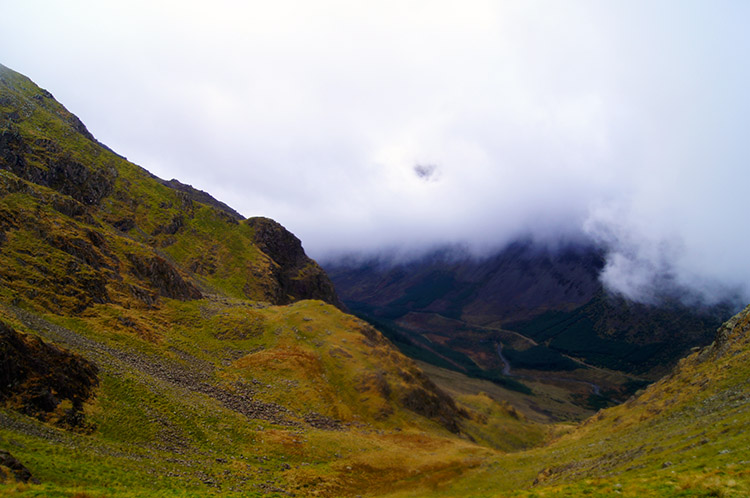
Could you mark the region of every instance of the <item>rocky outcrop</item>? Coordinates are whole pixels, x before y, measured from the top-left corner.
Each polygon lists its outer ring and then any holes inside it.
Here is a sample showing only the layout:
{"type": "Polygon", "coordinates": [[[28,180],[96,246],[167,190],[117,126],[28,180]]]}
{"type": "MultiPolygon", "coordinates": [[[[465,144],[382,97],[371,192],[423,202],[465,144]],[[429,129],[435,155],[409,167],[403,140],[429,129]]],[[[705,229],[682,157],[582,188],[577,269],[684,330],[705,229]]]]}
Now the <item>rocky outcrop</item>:
{"type": "Polygon", "coordinates": [[[98,367],[78,354],[63,350],[36,337],[21,334],[0,320],[0,384],[3,388],[0,392],[0,403],[27,415],[67,428],[86,429],[83,412],[83,403],[91,397],[98,383],[98,367]]]}
{"type": "Polygon", "coordinates": [[[411,372],[403,371],[402,375],[406,381],[415,386],[404,393],[400,400],[404,407],[418,414],[428,418],[434,420],[453,433],[460,433],[460,420],[468,417],[468,413],[457,406],[453,398],[440,389],[425,375],[420,371],[415,370],[411,372]]]}
{"type": "MultiPolygon", "coordinates": [[[[26,168],[26,162],[23,156],[31,150],[24,142],[20,133],[10,127],[9,129],[0,132],[0,164],[4,168],[15,172],[26,168]]],[[[23,177],[26,175],[18,175],[23,177]]]]}
{"type": "Polygon", "coordinates": [[[27,483],[30,482],[37,484],[41,482],[34,477],[28,469],[10,453],[4,450],[0,450],[0,484],[11,476],[17,482],[27,483]]]}
{"type": "Polygon", "coordinates": [[[148,282],[161,296],[169,298],[183,300],[200,299],[202,294],[195,285],[183,279],[175,267],[162,257],[154,255],[150,256],[146,256],[135,254],[129,254],[128,257],[132,266],[131,273],[138,278],[148,282]]]}
{"type": "Polygon", "coordinates": [[[107,260],[113,258],[116,262],[116,258],[106,250],[106,243],[102,235],[98,232],[89,230],[87,234],[87,238],[65,236],[61,234],[53,233],[46,236],[45,239],[50,245],[72,256],[95,269],[106,267],[112,269],[107,260]]]}
{"type": "Polygon", "coordinates": [[[185,194],[188,199],[197,202],[211,206],[229,215],[232,220],[239,221],[245,218],[239,213],[224,203],[216,199],[206,192],[195,188],[190,185],[182,183],[176,179],[174,179],[167,181],[154,177],[161,183],[166,186],[185,194]]]}
{"type": "Polygon", "coordinates": [[[55,161],[50,166],[46,181],[43,185],[48,186],[64,194],[69,195],[85,205],[99,204],[101,200],[112,192],[116,174],[114,170],[106,172],[91,170],[82,164],[66,157],[55,161]]]}
{"type": "MultiPolygon", "coordinates": [[[[85,205],[92,205],[99,204],[103,198],[112,193],[116,173],[114,169],[101,171],[90,169],[66,154],[55,154],[48,151],[39,152],[32,149],[19,132],[12,127],[0,132],[0,168],[8,170],[20,177],[33,183],[54,189],[61,193],[69,196],[85,205]],[[30,160],[32,155],[34,160],[30,160]]],[[[48,150],[55,150],[55,147],[47,147],[48,150]]]]}
{"type": "Polygon", "coordinates": [[[246,220],[246,224],[254,229],[254,241],[259,248],[279,265],[286,268],[299,268],[304,266],[309,260],[305,253],[300,240],[293,234],[287,230],[279,223],[271,219],[263,217],[254,217],[246,220]]]}
{"type": "Polygon", "coordinates": [[[314,261],[306,255],[299,239],[276,221],[263,217],[248,218],[245,223],[254,230],[254,241],[260,250],[272,259],[275,264],[274,271],[274,278],[279,282],[279,294],[276,300],[278,304],[287,304],[294,301],[305,299],[319,299],[343,309],[343,305],[339,300],[333,285],[324,270],[314,261]]]}
{"type": "Polygon", "coordinates": [[[160,225],[156,227],[152,233],[153,236],[164,234],[167,235],[175,235],[185,224],[183,215],[175,215],[169,223],[160,225]]]}
{"type": "Polygon", "coordinates": [[[750,341],[750,304],[741,311],[727,321],[718,328],[713,343],[707,347],[702,349],[698,357],[698,361],[703,362],[710,360],[715,360],[725,355],[730,351],[738,351],[746,347],[750,341]]]}

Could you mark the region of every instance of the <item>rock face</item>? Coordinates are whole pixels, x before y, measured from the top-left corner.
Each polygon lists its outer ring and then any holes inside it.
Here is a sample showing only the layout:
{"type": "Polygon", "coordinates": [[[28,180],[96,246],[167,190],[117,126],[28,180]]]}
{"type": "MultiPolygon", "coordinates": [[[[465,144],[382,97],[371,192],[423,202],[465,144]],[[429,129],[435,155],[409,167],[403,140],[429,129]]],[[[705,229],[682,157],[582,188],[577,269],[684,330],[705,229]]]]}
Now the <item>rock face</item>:
{"type": "Polygon", "coordinates": [[[233,219],[239,221],[243,219],[242,215],[223,202],[219,201],[206,192],[195,188],[189,185],[182,183],[176,179],[173,179],[168,181],[157,179],[163,184],[186,195],[190,200],[213,206],[229,215],[233,219]]]}
{"type": "Polygon", "coordinates": [[[7,469],[15,481],[24,483],[31,482],[37,484],[41,483],[39,480],[32,476],[31,472],[20,462],[8,452],[4,450],[0,450],[0,484],[8,477],[4,469],[7,469]]]}
{"type": "Polygon", "coordinates": [[[273,220],[263,217],[248,218],[245,223],[254,230],[254,240],[259,249],[272,259],[275,264],[274,275],[279,284],[279,293],[277,300],[279,304],[285,304],[301,299],[318,299],[343,308],[332,283],[323,269],[314,261],[306,255],[299,239],[281,225],[273,220]]]}
{"type": "Polygon", "coordinates": [[[750,304],[740,312],[734,316],[717,329],[714,341],[709,347],[703,349],[697,357],[698,361],[703,362],[711,360],[714,361],[726,355],[731,351],[739,351],[747,348],[750,343],[750,304]]]}
{"type": "Polygon", "coordinates": [[[200,299],[202,296],[201,292],[192,284],[184,280],[176,268],[163,258],[156,256],[145,257],[132,254],[128,256],[132,265],[133,274],[140,279],[149,281],[161,296],[181,300],[200,299]]]}
{"type": "Polygon", "coordinates": [[[0,384],[3,388],[0,392],[0,402],[25,414],[62,427],[81,429],[86,429],[83,412],[83,403],[91,397],[98,383],[98,369],[96,365],[77,354],[60,349],[37,338],[20,334],[3,322],[0,322],[0,384]]]}
{"type": "Polygon", "coordinates": [[[101,200],[112,192],[116,171],[112,169],[99,171],[88,168],[68,155],[54,153],[60,148],[51,141],[44,144],[45,148],[35,151],[27,144],[19,133],[11,128],[0,133],[0,168],[9,170],[18,176],[31,182],[54,189],[63,194],[69,195],[74,199],[86,205],[98,204],[101,200]],[[27,157],[33,154],[33,158],[27,157]]]}

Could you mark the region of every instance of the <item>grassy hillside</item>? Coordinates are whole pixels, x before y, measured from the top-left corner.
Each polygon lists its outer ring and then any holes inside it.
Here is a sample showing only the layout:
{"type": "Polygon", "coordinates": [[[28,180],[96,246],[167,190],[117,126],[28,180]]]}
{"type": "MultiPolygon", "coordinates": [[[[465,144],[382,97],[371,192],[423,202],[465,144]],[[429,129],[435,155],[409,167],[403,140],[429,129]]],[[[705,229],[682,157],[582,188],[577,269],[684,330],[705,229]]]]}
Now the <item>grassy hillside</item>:
{"type": "Polygon", "coordinates": [[[398,382],[414,365],[389,347],[366,325],[319,301],[306,301],[290,306],[257,307],[242,300],[190,302],[171,301],[159,318],[178,324],[157,342],[145,342],[134,337],[104,334],[85,319],[42,318],[12,306],[3,306],[2,318],[12,328],[77,350],[100,366],[97,394],[84,404],[85,425],[75,431],[7,408],[1,411],[0,443],[31,470],[42,484],[5,484],[2,491],[12,496],[145,496],[261,495],[342,496],[361,494],[399,496],[745,496],[750,488],[749,460],[748,368],[750,351],[750,308],[727,325],[713,345],[682,361],[676,371],[625,404],[601,412],[578,427],[546,426],[529,422],[512,407],[481,394],[455,393],[471,419],[462,423],[462,436],[454,434],[440,422],[403,408],[404,392],[428,386],[398,382]],[[369,353],[375,343],[375,361],[385,383],[374,382],[360,363],[369,353]],[[509,454],[470,441],[467,436],[483,434],[492,434],[509,454]],[[240,315],[243,326],[224,328],[240,315]],[[382,406],[394,410],[385,416],[382,406]],[[538,446],[552,436],[551,444],[538,446]]]}
{"type": "MultiPolygon", "coordinates": [[[[682,362],[677,372],[624,405],[601,412],[579,427],[552,421],[579,418],[593,410],[574,403],[562,377],[547,383],[502,374],[486,379],[469,378],[459,372],[425,365],[429,376],[373,326],[342,311],[330,281],[317,264],[305,256],[300,241],[272,219],[245,219],[208,195],[175,181],[163,182],[99,144],[81,122],[28,79],[0,66],[0,469],[0,495],[32,497],[355,496],[481,496],[608,495],[745,496],[749,489],[747,425],[748,310],[726,326],[713,346],[682,362]]],[[[517,362],[524,361],[525,340],[508,331],[494,329],[517,362]]],[[[460,349],[446,361],[469,366],[491,361],[490,356],[471,358],[460,349]]],[[[440,333],[426,338],[443,355],[440,333]]]]}
{"type": "Polygon", "coordinates": [[[709,496],[742,497],[750,495],[750,382],[750,306],[720,328],[713,344],[682,360],[672,374],[651,385],[640,395],[619,406],[604,410],[545,447],[489,459],[437,493],[425,488],[388,496],[491,496],[495,497],[590,496],[709,496]]]}
{"type": "MultiPolygon", "coordinates": [[[[95,317],[40,316],[12,306],[2,307],[2,321],[15,331],[39,337],[91,360],[99,369],[96,394],[85,401],[82,412],[85,421],[77,431],[56,425],[54,415],[41,420],[18,412],[11,403],[1,413],[0,444],[25,464],[43,484],[29,488],[32,495],[40,489],[69,493],[80,487],[95,496],[141,496],[145,493],[208,494],[215,490],[259,493],[274,489],[330,496],[353,493],[359,487],[391,489],[408,484],[401,479],[430,480],[465,469],[466,462],[494,452],[468,441],[468,432],[479,438],[494,431],[497,421],[489,421],[484,412],[503,409],[490,399],[481,400],[481,410],[456,405],[432,384],[412,362],[392,348],[375,329],[321,301],[304,301],[288,306],[268,306],[246,301],[226,300],[165,301],[160,310],[140,313],[139,321],[168,325],[148,342],[124,331],[116,332],[105,325],[119,319],[105,308],[95,317]]],[[[536,423],[514,420],[513,439],[523,427],[541,433],[531,444],[544,438],[536,423]]],[[[55,412],[66,409],[64,399],[55,412]]]]}
{"type": "Polygon", "coordinates": [[[109,303],[127,306],[151,306],[161,297],[192,299],[204,294],[219,293],[234,297],[282,303],[309,297],[335,302],[335,293],[323,271],[304,254],[298,239],[267,219],[240,220],[219,203],[199,195],[177,182],[163,182],[99,144],[78,119],[24,76],[0,66],[0,241],[2,245],[4,297],[39,308],[63,313],[79,313],[94,304],[109,303]]]}
{"type": "Polygon", "coordinates": [[[353,495],[363,488],[385,491],[455,476],[504,445],[520,448],[543,442],[548,430],[487,396],[457,403],[370,325],[340,311],[338,299],[324,271],[304,254],[300,241],[272,219],[244,219],[210,196],[175,181],[163,182],[99,144],[78,119],[24,76],[0,66],[0,377],[8,388],[0,397],[0,478],[4,492],[24,495],[79,496],[208,495],[215,493],[353,495]],[[12,484],[19,466],[25,466],[40,484],[12,484]],[[508,419],[507,440],[498,431],[498,421],[508,419]]]}

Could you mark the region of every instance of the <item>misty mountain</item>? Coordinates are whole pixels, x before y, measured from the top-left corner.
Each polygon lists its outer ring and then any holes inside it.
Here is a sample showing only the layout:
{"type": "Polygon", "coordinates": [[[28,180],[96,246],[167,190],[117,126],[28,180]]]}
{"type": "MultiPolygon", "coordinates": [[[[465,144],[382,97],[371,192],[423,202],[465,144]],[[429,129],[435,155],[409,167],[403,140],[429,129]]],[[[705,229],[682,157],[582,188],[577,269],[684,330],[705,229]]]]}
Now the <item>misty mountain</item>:
{"type": "MultiPolygon", "coordinates": [[[[637,303],[607,292],[598,278],[605,265],[604,250],[589,243],[570,243],[552,247],[527,241],[518,241],[489,256],[478,258],[453,249],[438,250],[408,262],[393,262],[385,258],[366,260],[351,258],[323,263],[345,305],[356,313],[391,332],[393,340],[413,356],[429,362],[480,375],[500,371],[508,363],[534,377],[541,371],[569,371],[590,366],[618,371],[644,379],[656,379],[692,348],[709,344],[717,325],[731,313],[727,307],[699,308],[685,306],[673,297],[665,296],[656,304],[637,303]],[[497,346],[503,347],[505,362],[495,354],[497,346]],[[456,361],[456,355],[464,356],[462,361],[456,361]]],[[[624,384],[610,388],[625,394],[624,384]]]]}
{"type": "MultiPolygon", "coordinates": [[[[225,456],[245,460],[247,453],[274,462],[274,474],[288,470],[287,452],[270,440],[259,448],[255,439],[281,437],[283,441],[312,436],[322,441],[324,460],[363,443],[358,427],[436,430],[436,434],[487,439],[488,426],[441,389],[373,327],[344,312],[329,278],[318,264],[306,255],[300,240],[275,220],[263,217],[245,218],[211,195],[176,180],[164,181],[100,144],[76,116],[26,77],[0,65],[0,383],[0,496],[9,470],[25,468],[14,457],[22,456],[35,478],[65,486],[82,475],[68,466],[80,456],[47,457],[79,437],[88,438],[85,472],[104,483],[109,473],[136,466],[138,486],[152,486],[153,455],[160,452],[157,477],[215,484],[204,472],[232,472],[225,456]],[[43,451],[36,451],[37,433],[60,430],[43,451]],[[208,454],[221,471],[176,462],[198,461],[208,454]],[[8,454],[5,442],[11,439],[35,441],[8,454]]],[[[229,481],[246,495],[270,477],[234,475],[229,481]]],[[[543,431],[522,420],[517,426],[529,426],[531,437],[516,448],[543,440],[543,431]]],[[[28,476],[28,469],[14,475],[28,476]]]]}
{"type": "Polygon", "coordinates": [[[408,262],[398,263],[377,259],[361,262],[355,259],[323,263],[345,301],[368,304],[380,308],[379,315],[397,319],[411,311],[435,313],[479,326],[490,326],[533,318],[545,311],[571,311],[590,301],[602,287],[597,277],[604,264],[603,254],[592,246],[569,245],[553,250],[525,241],[518,241],[489,257],[475,258],[457,249],[442,249],[408,262]]]}

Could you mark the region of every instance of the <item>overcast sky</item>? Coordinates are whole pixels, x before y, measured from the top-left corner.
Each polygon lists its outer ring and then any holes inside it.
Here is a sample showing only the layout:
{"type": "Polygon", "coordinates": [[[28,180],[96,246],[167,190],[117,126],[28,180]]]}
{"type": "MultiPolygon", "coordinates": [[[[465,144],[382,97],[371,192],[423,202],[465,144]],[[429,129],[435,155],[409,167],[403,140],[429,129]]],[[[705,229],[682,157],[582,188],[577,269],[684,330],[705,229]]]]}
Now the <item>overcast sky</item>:
{"type": "Polygon", "coordinates": [[[276,219],[299,236],[312,257],[396,247],[412,249],[465,241],[480,252],[527,234],[542,239],[586,235],[610,249],[604,282],[629,296],[648,296],[656,274],[714,297],[725,286],[750,294],[750,232],[747,228],[750,179],[750,1],[564,1],[319,1],[73,1],[1,0],[0,62],[30,77],[81,118],[98,140],[164,179],[176,178],[213,194],[247,216],[264,215],[276,219]]]}

